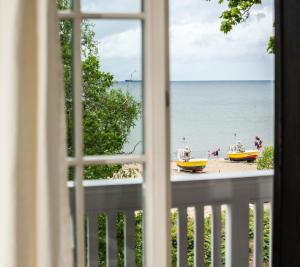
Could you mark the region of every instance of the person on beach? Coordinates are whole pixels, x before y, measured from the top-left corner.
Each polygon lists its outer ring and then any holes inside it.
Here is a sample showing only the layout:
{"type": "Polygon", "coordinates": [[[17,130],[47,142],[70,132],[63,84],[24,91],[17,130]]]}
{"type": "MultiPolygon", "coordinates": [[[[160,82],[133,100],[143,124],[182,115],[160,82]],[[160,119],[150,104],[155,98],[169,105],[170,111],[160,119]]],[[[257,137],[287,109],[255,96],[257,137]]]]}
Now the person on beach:
{"type": "Polygon", "coordinates": [[[261,138],[260,138],[257,136],[255,136],[255,139],[254,144],[258,151],[259,150],[262,148],[262,142],[261,138]]]}
{"type": "Polygon", "coordinates": [[[245,152],[245,149],[242,143],[240,142],[242,141],[238,141],[236,147],[237,147],[237,151],[240,152],[245,152]]]}
{"type": "Polygon", "coordinates": [[[219,153],[220,149],[220,148],[216,150],[211,153],[215,158],[218,158],[219,153]]]}
{"type": "Polygon", "coordinates": [[[189,161],[191,158],[191,150],[189,146],[185,146],[183,158],[184,161],[189,161]]]}

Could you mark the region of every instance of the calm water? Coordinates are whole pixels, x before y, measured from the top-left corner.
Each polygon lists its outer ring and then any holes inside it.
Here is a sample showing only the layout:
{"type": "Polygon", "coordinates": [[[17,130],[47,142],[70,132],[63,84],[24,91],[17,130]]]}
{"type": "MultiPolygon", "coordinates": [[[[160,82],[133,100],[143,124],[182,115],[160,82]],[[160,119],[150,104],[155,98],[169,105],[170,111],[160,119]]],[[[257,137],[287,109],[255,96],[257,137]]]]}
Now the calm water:
{"type": "MultiPolygon", "coordinates": [[[[230,144],[234,143],[234,133],[237,133],[237,140],[239,140],[248,148],[253,148],[254,135],[261,136],[264,145],[273,145],[274,137],[273,131],[274,123],[274,82],[270,81],[206,81],[196,82],[171,82],[171,154],[174,159],[176,155],[176,149],[185,145],[181,138],[185,137],[185,144],[190,145],[193,152],[193,156],[200,157],[207,157],[208,150],[221,149],[220,156],[225,156],[228,148],[230,144]]],[[[142,124],[140,119],[136,126],[132,131],[128,142],[123,150],[127,152],[132,150],[135,144],[142,140],[142,124]]],[[[137,82],[119,82],[114,86],[128,91],[141,102],[141,83],[137,82]]],[[[142,150],[142,143],[136,147],[135,153],[140,153],[142,150]]]]}

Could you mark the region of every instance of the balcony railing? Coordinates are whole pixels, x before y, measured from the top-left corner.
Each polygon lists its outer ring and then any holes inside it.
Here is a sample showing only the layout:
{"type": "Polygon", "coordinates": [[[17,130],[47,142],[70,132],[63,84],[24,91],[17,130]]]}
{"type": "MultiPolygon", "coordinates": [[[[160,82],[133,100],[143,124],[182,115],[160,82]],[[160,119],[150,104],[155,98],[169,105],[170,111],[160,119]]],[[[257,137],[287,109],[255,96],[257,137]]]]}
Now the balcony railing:
{"type": "MultiPolygon", "coordinates": [[[[225,258],[226,266],[238,267],[249,266],[249,204],[254,211],[253,266],[259,267],[264,265],[264,204],[268,203],[271,210],[272,204],[273,171],[256,171],[255,172],[212,174],[181,175],[172,177],[172,207],[177,209],[177,266],[187,266],[187,252],[188,248],[187,235],[187,214],[191,212],[187,208],[194,207],[192,214],[194,221],[194,266],[204,266],[204,222],[207,206],[211,206],[211,262],[213,267],[222,266],[221,244],[222,222],[222,207],[226,206],[225,213],[225,258]]],[[[142,209],[142,196],[141,179],[123,179],[119,180],[90,180],[84,182],[85,194],[85,209],[87,217],[87,256],[88,266],[93,267],[99,266],[99,258],[98,217],[100,213],[106,214],[106,266],[118,266],[117,230],[116,226],[117,214],[122,211],[125,215],[124,246],[124,260],[125,266],[135,266],[135,212],[142,209]]]]}

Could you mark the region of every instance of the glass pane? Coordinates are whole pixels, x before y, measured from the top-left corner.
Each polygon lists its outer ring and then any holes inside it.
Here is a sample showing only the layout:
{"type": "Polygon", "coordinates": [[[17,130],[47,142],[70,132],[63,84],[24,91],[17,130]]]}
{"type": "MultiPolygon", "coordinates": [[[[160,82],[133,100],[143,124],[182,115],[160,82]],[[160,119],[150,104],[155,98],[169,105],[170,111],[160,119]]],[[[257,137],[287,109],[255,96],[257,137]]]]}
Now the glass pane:
{"type": "Polygon", "coordinates": [[[81,3],[82,11],[87,12],[91,12],[110,13],[136,13],[140,12],[142,7],[142,3],[141,0],[81,0],[81,3]]]}
{"type": "Polygon", "coordinates": [[[181,266],[182,257],[187,262],[184,266],[202,265],[207,266],[215,265],[222,266],[251,266],[259,261],[262,266],[268,266],[271,251],[269,246],[272,227],[269,216],[272,204],[273,176],[274,116],[274,57],[272,53],[274,36],[273,0],[267,0],[254,5],[254,1],[202,1],[194,0],[188,1],[170,0],[170,46],[171,92],[170,100],[171,106],[170,118],[171,122],[171,184],[176,190],[172,197],[177,209],[172,215],[172,262],[174,266],[181,266]],[[188,254],[177,258],[175,252],[187,250],[188,254]],[[194,207],[194,212],[186,211],[186,207],[194,207]],[[188,248],[184,247],[187,240],[188,248]]]}
{"type": "Polygon", "coordinates": [[[72,9],[73,2],[71,1],[73,0],[56,0],[57,8],[59,10],[65,10],[72,9]]]}
{"type": "Polygon", "coordinates": [[[76,225],[76,206],[75,179],[75,175],[74,177],[75,172],[75,168],[74,167],[70,167],[69,166],[67,176],[68,174],[68,180],[66,185],[68,189],[68,196],[71,219],[72,231],[73,236],[72,238],[74,241],[72,248],[73,256],[73,261],[77,261],[75,260],[76,256],[77,244],[75,240],[76,240],[76,229],[75,231],[76,225]]]}
{"type": "MultiPolygon", "coordinates": [[[[74,131],[73,127],[74,123],[73,88],[73,50],[72,46],[73,34],[73,24],[71,20],[60,20],[59,23],[59,32],[61,53],[63,68],[64,85],[65,99],[65,109],[66,129],[67,151],[67,155],[70,157],[74,156],[74,131]]],[[[75,191],[75,167],[68,167],[67,177],[68,181],[66,185],[68,187],[69,197],[69,201],[71,216],[71,222],[74,230],[76,226],[76,213],[75,198],[76,200],[75,191]]],[[[77,245],[74,241],[73,254],[75,261],[75,252],[77,245]]],[[[73,232],[74,236],[73,237],[75,241],[76,239],[75,229],[73,232]]]]}
{"type": "Polygon", "coordinates": [[[65,104],[66,117],[67,139],[68,156],[74,156],[74,128],[73,130],[74,122],[73,99],[73,57],[72,53],[73,53],[72,47],[73,33],[73,24],[71,20],[61,20],[59,23],[59,31],[61,50],[62,61],[63,65],[64,77],[65,104]]]}
{"type": "Polygon", "coordinates": [[[112,260],[118,262],[118,266],[124,266],[125,261],[127,266],[142,266],[143,260],[143,226],[142,197],[142,189],[143,165],[133,163],[120,165],[116,164],[111,165],[91,166],[86,166],[84,170],[85,178],[84,184],[85,190],[86,220],[86,261],[89,266],[93,262],[99,262],[99,266],[106,266],[108,261],[108,257],[112,257],[112,260]]]}
{"type": "Polygon", "coordinates": [[[84,93],[83,102],[84,151],[85,155],[122,154],[139,154],[143,152],[143,91],[141,59],[141,23],[138,21],[117,21],[95,20],[86,20],[82,22],[82,75],[84,93]]]}
{"type": "Polygon", "coordinates": [[[143,176],[143,164],[135,163],[131,163],[129,164],[115,164],[86,166],[84,169],[84,179],[87,180],[95,180],[116,179],[137,178],[141,179],[143,176]]]}
{"type": "MultiPolygon", "coordinates": [[[[83,20],[81,26],[81,50],[83,95],[82,99],[83,107],[83,121],[84,155],[107,155],[143,153],[143,95],[141,41],[142,42],[141,21],[107,20],[83,20]]],[[[112,261],[117,262],[119,266],[123,266],[126,261],[126,266],[141,266],[143,257],[142,250],[142,198],[143,164],[113,164],[84,166],[85,209],[86,223],[86,264],[104,266],[112,261]]]]}
{"type": "MultiPolygon", "coordinates": [[[[187,146],[191,149],[191,156],[199,160],[198,165],[205,165],[204,172],[211,173],[242,171],[254,171],[264,166],[264,157],[270,157],[274,143],[274,56],[268,53],[269,38],[273,36],[273,2],[269,0],[261,4],[253,5],[250,9],[249,17],[242,17],[245,21],[232,26],[232,30],[225,34],[228,29],[224,28],[228,23],[223,12],[229,9],[227,0],[220,4],[216,2],[195,0],[187,2],[172,0],[170,4],[171,90],[171,144],[172,172],[176,171],[178,166],[175,162],[178,157],[178,149],[182,149],[187,146]],[[240,154],[235,152],[241,147],[240,154]]],[[[235,7],[241,11],[241,6],[235,7]]]]}

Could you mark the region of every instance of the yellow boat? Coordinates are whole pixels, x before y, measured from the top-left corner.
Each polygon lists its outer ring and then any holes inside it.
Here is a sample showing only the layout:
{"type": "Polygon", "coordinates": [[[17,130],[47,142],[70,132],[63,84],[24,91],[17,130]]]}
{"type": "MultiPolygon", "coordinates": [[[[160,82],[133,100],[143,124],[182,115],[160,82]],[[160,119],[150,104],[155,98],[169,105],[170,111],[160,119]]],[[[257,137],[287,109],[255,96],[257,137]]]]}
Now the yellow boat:
{"type": "Polygon", "coordinates": [[[242,152],[240,151],[229,151],[227,154],[228,158],[232,161],[252,161],[256,160],[259,154],[259,151],[257,150],[246,150],[242,152]]]}
{"type": "Polygon", "coordinates": [[[208,160],[204,159],[189,159],[188,161],[178,160],[177,159],[176,164],[181,170],[186,171],[196,172],[201,171],[206,167],[208,160]]]}
{"type": "Polygon", "coordinates": [[[177,157],[176,164],[179,169],[179,170],[195,172],[202,171],[206,166],[208,161],[206,160],[208,159],[193,159],[191,156],[191,149],[187,146],[183,149],[178,149],[177,152],[177,157]]]}

